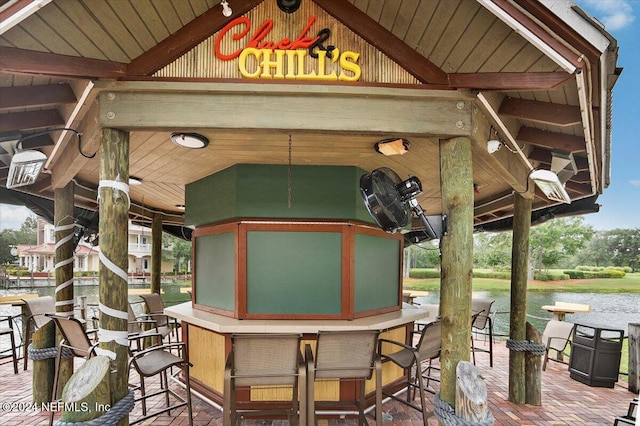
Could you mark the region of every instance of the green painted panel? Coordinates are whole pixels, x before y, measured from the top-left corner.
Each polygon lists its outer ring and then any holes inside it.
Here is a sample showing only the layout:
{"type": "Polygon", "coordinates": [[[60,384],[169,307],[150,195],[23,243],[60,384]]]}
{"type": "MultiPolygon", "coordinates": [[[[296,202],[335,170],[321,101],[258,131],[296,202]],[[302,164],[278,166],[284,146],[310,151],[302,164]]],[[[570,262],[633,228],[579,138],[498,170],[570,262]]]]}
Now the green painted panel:
{"type": "Polygon", "coordinates": [[[394,306],[398,305],[400,266],[400,242],[395,239],[359,234],[355,235],[355,276],[354,280],[355,294],[355,312],[361,312],[394,306]]]}
{"type": "Polygon", "coordinates": [[[222,171],[199,180],[185,186],[185,225],[196,225],[196,226],[218,222],[230,218],[236,217],[237,204],[236,200],[237,184],[237,173],[238,171],[236,167],[231,167],[222,171]]]}
{"type": "Polygon", "coordinates": [[[367,211],[360,195],[359,181],[365,170],[350,166],[292,166],[290,170],[286,165],[252,165],[244,164],[234,166],[186,186],[186,201],[185,224],[190,225],[201,225],[234,218],[246,217],[259,218],[302,218],[356,220],[374,223],[367,211]],[[289,189],[291,193],[291,205],[289,206],[289,189]]]}
{"type": "Polygon", "coordinates": [[[235,269],[235,234],[231,232],[212,235],[205,235],[196,238],[195,290],[197,303],[207,306],[231,311],[235,311],[235,284],[236,278],[235,269]]]}
{"type": "Polygon", "coordinates": [[[247,312],[251,314],[269,314],[273,313],[292,314],[341,314],[341,243],[342,237],[340,232],[275,232],[249,231],[247,235],[247,312]]]}

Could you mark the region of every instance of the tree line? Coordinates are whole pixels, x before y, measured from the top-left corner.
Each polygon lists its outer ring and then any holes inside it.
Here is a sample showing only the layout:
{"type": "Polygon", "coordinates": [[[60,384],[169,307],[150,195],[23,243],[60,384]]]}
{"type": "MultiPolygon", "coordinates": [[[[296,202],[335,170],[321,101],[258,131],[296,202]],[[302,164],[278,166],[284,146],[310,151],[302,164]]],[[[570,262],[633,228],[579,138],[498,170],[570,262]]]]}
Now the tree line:
{"type": "MultiPolygon", "coordinates": [[[[581,265],[601,267],[629,267],[635,272],[640,270],[640,228],[596,231],[592,226],[585,224],[582,217],[577,216],[569,218],[556,218],[531,228],[529,246],[529,265],[537,271],[544,271],[551,268],[560,268],[571,269],[581,265]]],[[[498,233],[478,233],[474,235],[474,268],[509,268],[511,263],[512,233],[507,231],[498,233]]],[[[421,268],[438,267],[440,263],[437,242],[429,242],[409,247],[404,255],[409,268],[421,268]]]]}

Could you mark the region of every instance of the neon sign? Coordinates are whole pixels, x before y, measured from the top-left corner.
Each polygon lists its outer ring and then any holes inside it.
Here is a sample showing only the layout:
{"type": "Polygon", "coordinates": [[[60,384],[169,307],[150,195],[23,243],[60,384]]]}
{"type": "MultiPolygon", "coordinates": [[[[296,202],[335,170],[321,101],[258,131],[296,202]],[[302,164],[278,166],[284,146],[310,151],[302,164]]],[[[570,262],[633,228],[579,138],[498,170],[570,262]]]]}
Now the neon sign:
{"type": "Polygon", "coordinates": [[[316,19],[313,15],[297,37],[292,40],[288,37],[277,40],[273,40],[268,38],[274,24],[272,19],[267,19],[251,34],[251,21],[245,17],[238,17],[227,24],[218,34],[215,41],[215,53],[217,58],[224,61],[237,59],[240,73],[244,78],[344,81],[358,81],[361,75],[361,69],[357,62],[361,54],[350,51],[341,52],[334,46],[325,46],[324,42],[328,40],[331,33],[328,28],[322,29],[314,38],[308,34],[316,19]],[[222,52],[221,46],[227,37],[231,37],[239,45],[237,49],[228,53],[222,52]],[[329,62],[338,65],[338,69],[329,72],[326,65],[329,62]],[[314,68],[310,70],[305,69],[310,57],[314,61],[314,68]]]}

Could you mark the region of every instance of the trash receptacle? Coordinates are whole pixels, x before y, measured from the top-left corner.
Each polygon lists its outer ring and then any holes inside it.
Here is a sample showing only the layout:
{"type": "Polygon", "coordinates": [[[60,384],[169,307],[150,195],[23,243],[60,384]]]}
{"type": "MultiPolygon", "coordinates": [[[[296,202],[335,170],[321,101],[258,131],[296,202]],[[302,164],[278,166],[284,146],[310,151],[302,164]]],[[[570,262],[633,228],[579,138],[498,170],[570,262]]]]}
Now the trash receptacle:
{"type": "Polygon", "coordinates": [[[608,328],[604,326],[577,324],[573,331],[571,353],[569,362],[570,378],[594,387],[604,387],[613,388],[618,379],[622,346],[624,335],[624,330],[608,328]]]}

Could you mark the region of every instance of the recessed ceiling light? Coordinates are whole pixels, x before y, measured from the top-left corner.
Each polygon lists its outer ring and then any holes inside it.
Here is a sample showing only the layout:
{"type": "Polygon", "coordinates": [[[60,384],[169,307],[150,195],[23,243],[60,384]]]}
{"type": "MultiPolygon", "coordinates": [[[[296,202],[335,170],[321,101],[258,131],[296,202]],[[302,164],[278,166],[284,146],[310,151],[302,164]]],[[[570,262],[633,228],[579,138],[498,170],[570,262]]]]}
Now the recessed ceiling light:
{"type": "Polygon", "coordinates": [[[187,148],[194,149],[199,149],[204,148],[208,145],[209,141],[206,137],[197,133],[172,133],[170,139],[176,144],[187,148]]]}

